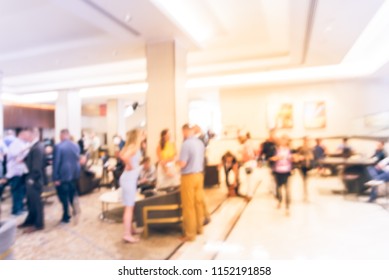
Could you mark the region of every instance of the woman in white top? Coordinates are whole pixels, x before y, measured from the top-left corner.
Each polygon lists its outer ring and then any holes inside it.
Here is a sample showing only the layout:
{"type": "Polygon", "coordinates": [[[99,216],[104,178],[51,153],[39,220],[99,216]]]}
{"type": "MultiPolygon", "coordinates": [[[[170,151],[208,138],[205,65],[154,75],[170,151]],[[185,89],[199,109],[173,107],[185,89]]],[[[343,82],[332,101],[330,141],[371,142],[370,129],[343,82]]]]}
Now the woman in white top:
{"type": "Polygon", "coordinates": [[[255,182],[252,177],[252,174],[257,166],[256,156],[256,152],[254,147],[251,141],[249,132],[244,131],[240,131],[238,135],[238,140],[241,144],[240,157],[240,161],[243,168],[245,172],[246,182],[246,195],[245,197],[246,201],[250,201],[252,199],[255,189],[255,182]]]}

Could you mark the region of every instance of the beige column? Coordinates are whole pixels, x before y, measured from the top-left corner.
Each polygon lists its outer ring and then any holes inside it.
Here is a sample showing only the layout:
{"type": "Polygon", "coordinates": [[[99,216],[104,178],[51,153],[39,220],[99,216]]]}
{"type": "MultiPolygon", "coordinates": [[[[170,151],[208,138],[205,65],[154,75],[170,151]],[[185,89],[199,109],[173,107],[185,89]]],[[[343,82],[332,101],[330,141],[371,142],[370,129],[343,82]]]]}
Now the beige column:
{"type": "Polygon", "coordinates": [[[185,89],[186,75],[186,50],[176,42],[172,41],[165,41],[167,42],[149,43],[146,50],[147,56],[148,90],[146,98],[146,107],[147,139],[148,142],[147,153],[151,158],[154,163],[157,159],[156,150],[159,140],[160,131],[167,128],[171,131],[172,140],[177,144],[176,145],[179,152],[182,140],[181,126],[188,122],[188,113],[187,94],[185,89]]]}
{"type": "Polygon", "coordinates": [[[59,134],[62,129],[69,129],[70,133],[73,137],[75,141],[79,140],[81,136],[81,99],[77,90],[67,90],[59,92],[55,110],[55,136],[57,143],[59,140],[59,134]]]}
{"type": "Polygon", "coordinates": [[[107,101],[107,121],[108,125],[107,130],[107,142],[110,154],[113,155],[114,151],[113,136],[117,134],[125,137],[126,130],[124,112],[124,101],[117,99],[111,99],[107,101]]]}

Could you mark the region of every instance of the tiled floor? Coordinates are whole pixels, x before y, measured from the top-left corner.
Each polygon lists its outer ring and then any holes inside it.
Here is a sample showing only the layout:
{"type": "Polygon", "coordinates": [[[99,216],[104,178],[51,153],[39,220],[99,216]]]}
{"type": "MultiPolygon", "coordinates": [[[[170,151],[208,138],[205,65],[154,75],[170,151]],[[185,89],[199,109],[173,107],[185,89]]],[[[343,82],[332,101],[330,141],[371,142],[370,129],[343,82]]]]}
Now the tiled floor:
{"type": "Polygon", "coordinates": [[[293,198],[290,216],[285,215],[284,209],[276,209],[276,204],[272,196],[266,192],[266,188],[258,189],[255,198],[246,208],[238,222],[224,243],[219,246],[216,259],[284,259],[288,260],[295,259],[389,259],[389,212],[379,205],[366,203],[367,197],[362,197],[358,200],[345,200],[342,195],[333,195],[331,190],[343,188],[337,177],[322,178],[316,177],[310,178],[309,185],[311,194],[309,203],[303,203],[302,198],[301,177],[297,174],[292,177],[293,198]]]}
{"type": "MultiPolygon", "coordinates": [[[[338,177],[319,177],[313,176],[309,179],[310,203],[302,202],[302,183],[298,172],[291,177],[292,203],[290,215],[286,217],[284,209],[276,209],[276,203],[273,196],[270,192],[272,180],[268,171],[263,169],[258,172],[261,181],[254,198],[249,204],[241,198],[225,199],[225,188],[221,187],[206,190],[210,210],[214,212],[211,223],[205,227],[205,232],[193,242],[183,244],[179,241],[180,231],[176,229],[161,231],[152,231],[148,239],[142,239],[140,243],[132,245],[123,244],[120,240],[122,229],[122,223],[106,223],[98,219],[101,206],[97,197],[102,193],[98,191],[80,198],[82,213],[78,224],[58,225],[61,209],[56,197],[50,198],[51,204],[45,207],[46,229],[42,232],[26,235],[18,231],[16,243],[14,247],[15,259],[167,259],[241,259],[389,259],[389,212],[379,205],[365,203],[366,197],[355,200],[345,200],[342,195],[336,195],[331,191],[343,189],[338,177]]],[[[9,212],[10,205],[6,203],[3,207],[3,215],[9,212]]],[[[22,221],[23,217],[18,217],[18,222],[22,221]]]]}

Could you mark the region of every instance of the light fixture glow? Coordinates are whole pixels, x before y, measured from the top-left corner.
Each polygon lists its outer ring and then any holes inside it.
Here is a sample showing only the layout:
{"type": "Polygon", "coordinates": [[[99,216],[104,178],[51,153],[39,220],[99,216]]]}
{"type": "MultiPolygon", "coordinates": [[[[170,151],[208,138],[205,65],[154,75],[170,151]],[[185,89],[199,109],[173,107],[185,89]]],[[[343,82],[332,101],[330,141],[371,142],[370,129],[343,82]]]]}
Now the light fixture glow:
{"type": "Polygon", "coordinates": [[[111,96],[122,95],[138,93],[144,93],[146,92],[148,88],[148,84],[146,83],[138,83],[136,84],[114,85],[115,86],[98,87],[81,89],[80,94],[81,98],[87,98],[106,97],[111,96]]]}
{"type": "Polygon", "coordinates": [[[389,39],[387,35],[387,31],[389,28],[389,1],[384,1],[384,2],[358,38],[353,46],[344,58],[342,63],[347,63],[359,61],[365,61],[373,57],[378,57],[384,55],[383,59],[388,60],[388,55],[389,39]],[[386,51],[382,54],[382,49],[386,51]]]}
{"type": "Polygon", "coordinates": [[[1,96],[2,101],[25,104],[38,103],[51,103],[56,101],[58,97],[58,92],[56,91],[52,91],[48,92],[37,93],[25,94],[18,94],[2,93],[1,96]]]}
{"type": "Polygon", "coordinates": [[[389,27],[389,1],[385,1],[361,34],[356,42],[344,58],[341,63],[334,65],[315,67],[309,67],[293,69],[264,72],[256,72],[240,74],[197,78],[188,80],[186,86],[190,88],[218,87],[225,86],[256,85],[262,85],[318,81],[365,77],[373,74],[389,61],[389,38],[386,34],[389,27]]]}
{"type": "Polygon", "coordinates": [[[134,114],[135,111],[134,110],[132,106],[128,106],[125,111],[124,116],[125,118],[129,117],[134,114]]]}
{"type": "Polygon", "coordinates": [[[152,0],[152,2],[162,10],[166,12],[175,22],[179,26],[181,26],[184,31],[199,44],[212,37],[213,33],[214,33],[213,28],[214,27],[213,23],[209,21],[206,12],[202,9],[197,0],[190,1],[174,0],[152,0]]]}

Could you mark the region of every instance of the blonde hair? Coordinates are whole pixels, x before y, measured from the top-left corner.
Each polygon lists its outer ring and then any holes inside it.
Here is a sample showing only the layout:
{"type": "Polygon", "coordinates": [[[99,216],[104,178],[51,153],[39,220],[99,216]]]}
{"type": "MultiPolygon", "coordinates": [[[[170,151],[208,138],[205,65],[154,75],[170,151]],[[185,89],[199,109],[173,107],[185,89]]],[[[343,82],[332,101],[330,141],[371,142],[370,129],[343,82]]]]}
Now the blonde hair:
{"type": "Polygon", "coordinates": [[[140,139],[141,131],[138,129],[134,129],[129,131],[126,133],[126,140],[125,147],[129,147],[128,146],[140,144],[139,137],[140,139]]]}

